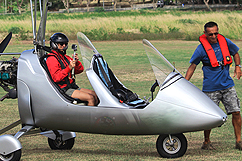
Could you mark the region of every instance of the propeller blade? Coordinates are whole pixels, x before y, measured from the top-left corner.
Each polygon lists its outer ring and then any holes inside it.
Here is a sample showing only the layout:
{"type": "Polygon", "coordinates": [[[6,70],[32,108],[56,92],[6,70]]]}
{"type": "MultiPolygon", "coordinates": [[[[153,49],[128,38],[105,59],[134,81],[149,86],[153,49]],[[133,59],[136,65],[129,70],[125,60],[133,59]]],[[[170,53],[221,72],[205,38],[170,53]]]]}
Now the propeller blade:
{"type": "Polygon", "coordinates": [[[12,37],[12,33],[11,31],[1,43],[0,46],[0,53],[4,53],[3,52],[7,46],[12,37]]]}

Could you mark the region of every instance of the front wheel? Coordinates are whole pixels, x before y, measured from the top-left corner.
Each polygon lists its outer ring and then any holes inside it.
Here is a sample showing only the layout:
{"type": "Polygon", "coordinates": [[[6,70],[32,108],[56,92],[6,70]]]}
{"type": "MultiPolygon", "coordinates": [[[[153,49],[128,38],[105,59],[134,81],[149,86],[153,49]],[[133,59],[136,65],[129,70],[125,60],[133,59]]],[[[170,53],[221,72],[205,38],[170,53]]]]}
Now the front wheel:
{"type": "Polygon", "coordinates": [[[0,161],[19,161],[21,157],[21,149],[18,150],[7,155],[4,155],[0,154],[0,161]]]}
{"type": "Polygon", "coordinates": [[[74,144],[75,138],[67,139],[69,140],[64,141],[61,139],[51,140],[53,139],[48,138],[48,143],[51,149],[54,150],[68,150],[72,149],[72,148],[74,144]]]}
{"type": "Polygon", "coordinates": [[[182,134],[171,134],[169,138],[169,135],[159,135],[158,140],[157,138],[156,146],[157,150],[161,157],[168,158],[176,158],[180,157],[184,155],[187,149],[187,142],[186,137],[182,134]]]}

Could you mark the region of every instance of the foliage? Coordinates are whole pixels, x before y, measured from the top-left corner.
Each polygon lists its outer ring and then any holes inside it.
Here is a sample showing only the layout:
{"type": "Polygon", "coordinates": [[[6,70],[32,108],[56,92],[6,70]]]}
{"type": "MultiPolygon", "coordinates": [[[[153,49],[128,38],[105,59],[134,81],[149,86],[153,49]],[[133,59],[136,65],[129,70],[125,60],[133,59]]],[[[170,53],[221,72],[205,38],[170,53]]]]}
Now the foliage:
{"type": "Polygon", "coordinates": [[[180,19],[179,18],[178,23],[189,24],[195,24],[199,22],[197,20],[187,19],[180,19]]]}
{"type": "Polygon", "coordinates": [[[122,34],[125,33],[124,29],[122,28],[117,28],[117,32],[118,34],[122,34]]]}
{"type": "Polygon", "coordinates": [[[82,33],[86,34],[87,37],[90,37],[90,39],[95,40],[109,40],[109,36],[106,30],[103,29],[105,28],[100,27],[102,28],[91,30],[90,32],[86,31],[82,33]]]}
{"type": "Polygon", "coordinates": [[[12,32],[14,34],[18,34],[22,29],[22,27],[13,27],[9,29],[8,32],[12,32]]]}
{"type": "Polygon", "coordinates": [[[96,7],[95,10],[95,12],[105,12],[104,8],[100,7],[96,7]]]}
{"type": "Polygon", "coordinates": [[[155,34],[159,33],[163,33],[164,32],[163,29],[157,26],[155,26],[154,29],[154,33],[157,33],[155,34]]]}
{"type": "Polygon", "coordinates": [[[19,41],[23,40],[27,40],[29,38],[29,34],[28,36],[29,32],[30,31],[26,31],[26,32],[23,30],[21,30],[17,36],[17,38],[19,41]]]}
{"type": "Polygon", "coordinates": [[[168,26],[169,33],[179,32],[179,28],[175,27],[170,27],[168,26]]]}
{"type": "Polygon", "coordinates": [[[143,33],[150,33],[151,31],[150,32],[151,28],[149,26],[149,28],[145,26],[141,26],[140,28],[140,32],[143,33]]]}

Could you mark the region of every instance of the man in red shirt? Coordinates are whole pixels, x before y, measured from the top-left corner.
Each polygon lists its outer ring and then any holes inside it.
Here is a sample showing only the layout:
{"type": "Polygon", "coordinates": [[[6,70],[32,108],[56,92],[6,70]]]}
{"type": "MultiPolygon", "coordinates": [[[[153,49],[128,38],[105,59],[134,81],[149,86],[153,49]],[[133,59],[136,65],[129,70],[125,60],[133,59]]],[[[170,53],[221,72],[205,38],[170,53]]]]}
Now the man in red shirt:
{"type": "Polygon", "coordinates": [[[71,72],[73,69],[76,75],[82,72],[83,72],[84,68],[77,55],[76,53],[75,56],[75,60],[65,54],[68,47],[68,43],[69,41],[66,35],[65,35],[61,33],[54,33],[50,38],[50,47],[51,45],[52,52],[48,54],[49,56],[46,61],[49,71],[54,82],[68,95],[74,98],[77,98],[83,101],[87,101],[88,102],[88,106],[96,106],[98,103],[98,99],[96,93],[93,91],[88,89],[80,88],[75,84],[75,80],[72,75],[71,72]]]}

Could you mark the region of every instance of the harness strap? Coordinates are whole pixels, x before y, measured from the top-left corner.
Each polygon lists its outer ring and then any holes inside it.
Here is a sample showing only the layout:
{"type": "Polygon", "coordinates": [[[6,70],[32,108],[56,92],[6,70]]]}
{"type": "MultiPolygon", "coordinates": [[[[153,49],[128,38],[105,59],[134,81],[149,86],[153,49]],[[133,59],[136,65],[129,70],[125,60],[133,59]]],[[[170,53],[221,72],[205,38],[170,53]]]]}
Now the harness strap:
{"type": "Polygon", "coordinates": [[[100,61],[98,57],[96,56],[95,56],[98,62],[98,65],[104,77],[104,78],[107,83],[108,87],[114,96],[118,97],[117,93],[113,85],[110,81],[106,73],[103,68],[103,66],[102,66],[100,61]]]}
{"type": "MultiPolygon", "coordinates": [[[[73,83],[71,84],[69,81],[69,76],[71,75],[67,74],[69,75],[65,77],[64,80],[64,81],[59,82],[55,83],[59,85],[67,84],[67,86],[60,89],[62,89],[65,93],[68,89],[72,88],[76,89],[79,88],[75,83],[75,79],[73,79],[73,83]]],[[[60,64],[62,69],[65,69],[66,68],[63,61],[62,60],[59,56],[58,54],[51,52],[55,55],[50,55],[48,56],[53,56],[57,59],[60,64]]],[[[64,58],[67,64],[69,65],[70,61],[64,56],[64,58]]]]}

